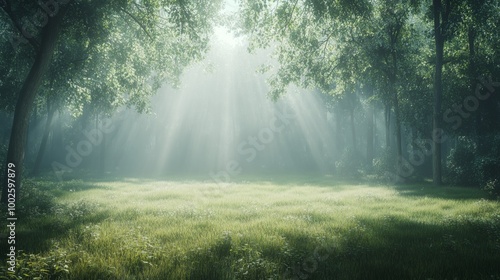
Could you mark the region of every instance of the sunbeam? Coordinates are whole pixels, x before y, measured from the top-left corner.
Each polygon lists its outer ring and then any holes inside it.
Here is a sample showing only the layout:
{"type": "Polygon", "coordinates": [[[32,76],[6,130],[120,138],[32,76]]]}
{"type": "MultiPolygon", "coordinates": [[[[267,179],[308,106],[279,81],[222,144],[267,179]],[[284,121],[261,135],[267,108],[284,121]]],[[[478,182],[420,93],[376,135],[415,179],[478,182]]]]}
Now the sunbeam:
{"type": "Polygon", "coordinates": [[[238,0],[24,1],[2,0],[0,6],[0,132],[1,209],[4,224],[0,226],[0,279],[135,279],[139,280],[382,279],[500,279],[500,99],[495,90],[499,87],[500,0],[463,1],[352,0],[348,1],[300,0],[238,0]]]}
{"type": "Polygon", "coordinates": [[[334,142],[327,118],[327,111],[316,94],[297,89],[291,89],[288,95],[275,102],[269,99],[265,75],[256,72],[263,63],[269,63],[267,53],[260,54],[247,54],[243,38],[236,38],[222,27],[216,30],[212,48],[206,59],[190,67],[182,76],[182,86],[178,89],[163,87],[152,102],[152,115],[142,116],[131,113],[126,125],[120,126],[119,139],[128,139],[122,145],[120,158],[111,169],[133,171],[147,169],[156,176],[177,173],[204,175],[227,173],[226,168],[234,169],[232,173],[253,172],[290,172],[298,168],[303,168],[313,171],[327,170],[334,142]]]}

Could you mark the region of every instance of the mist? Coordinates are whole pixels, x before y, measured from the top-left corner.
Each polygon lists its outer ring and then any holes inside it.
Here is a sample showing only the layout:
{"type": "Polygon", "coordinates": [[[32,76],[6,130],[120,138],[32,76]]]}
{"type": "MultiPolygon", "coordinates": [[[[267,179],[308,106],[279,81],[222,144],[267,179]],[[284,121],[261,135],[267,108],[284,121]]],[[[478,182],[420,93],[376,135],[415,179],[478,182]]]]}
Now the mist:
{"type": "Polygon", "coordinates": [[[207,58],[190,67],[182,76],[180,89],[164,86],[151,101],[151,113],[142,115],[131,110],[124,110],[111,120],[116,129],[107,139],[106,158],[106,170],[110,172],[122,172],[126,174],[146,174],[154,176],[164,176],[168,174],[187,174],[227,181],[232,175],[298,171],[309,172],[329,172],[335,158],[336,144],[333,132],[333,120],[318,93],[291,87],[287,95],[276,101],[271,100],[265,74],[258,72],[262,65],[273,63],[269,56],[270,52],[265,50],[252,54],[248,53],[244,38],[236,38],[225,29],[219,28],[216,32],[207,58]]]}
{"type": "Polygon", "coordinates": [[[500,0],[471,1],[318,1],[192,0],[170,1],[4,1],[0,6],[0,136],[1,197],[0,256],[0,279],[50,279],[73,280],[103,279],[194,280],[329,279],[500,279],[500,105],[499,86],[500,0]]]}

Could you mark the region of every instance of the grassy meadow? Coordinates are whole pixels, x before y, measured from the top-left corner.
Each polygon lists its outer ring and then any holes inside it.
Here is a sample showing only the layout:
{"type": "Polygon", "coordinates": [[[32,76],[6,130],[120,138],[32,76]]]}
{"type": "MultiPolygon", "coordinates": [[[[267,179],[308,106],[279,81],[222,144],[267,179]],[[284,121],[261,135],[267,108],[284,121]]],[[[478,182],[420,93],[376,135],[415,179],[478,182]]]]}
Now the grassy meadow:
{"type": "MultiPolygon", "coordinates": [[[[243,179],[231,184],[218,185],[211,181],[123,179],[116,180],[55,182],[47,180],[27,181],[23,186],[16,231],[17,249],[23,250],[19,253],[15,275],[6,274],[5,260],[1,265],[2,279],[260,279],[500,279],[500,204],[477,189],[450,187],[437,188],[426,184],[397,186],[339,181],[332,177],[316,176],[283,176],[263,180],[243,179]]],[[[1,239],[2,252],[7,247],[6,239],[1,239]]]]}

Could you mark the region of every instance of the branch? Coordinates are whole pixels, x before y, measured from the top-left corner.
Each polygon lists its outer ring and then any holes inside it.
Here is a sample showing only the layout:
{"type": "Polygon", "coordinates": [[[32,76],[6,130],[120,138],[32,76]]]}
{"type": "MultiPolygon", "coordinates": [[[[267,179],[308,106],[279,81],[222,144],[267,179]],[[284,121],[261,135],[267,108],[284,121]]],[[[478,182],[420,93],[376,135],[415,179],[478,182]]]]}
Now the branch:
{"type": "Polygon", "coordinates": [[[24,33],[25,33],[23,28],[20,23],[17,19],[11,8],[10,1],[6,0],[1,0],[0,3],[1,7],[6,14],[7,14],[15,28],[20,32],[24,39],[26,39],[35,50],[36,51],[37,51],[39,47],[39,43],[32,37],[26,37],[24,33]]]}
{"type": "Polygon", "coordinates": [[[292,9],[289,16],[286,20],[283,26],[280,28],[279,33],[282,33],[284,30],[289,24],[293,17],[294,12],[296,8],[298,1],[299,0],[296,0],[293,5],[292,8],[292,9]]]}
{"type": "Polygon", "coordinates": [[[86,55],[82,58],[77,59],[67,62],[63,64],[57,65],[57,68],[60,68],[60,70],[62,69],[64,71],[66,67],[72,65],[82,62],[86,61],[89,57],[87,54],[83,54],[86,55]]]}
{"type": "Polygon", "coordinates": [[[120,7],[120,10],[132,18],[143,30],[150,39],[153,40],[153,39],[152,35],[148,32],[147,28],[140,22],[138,18],[126,10],[120,7]]]}

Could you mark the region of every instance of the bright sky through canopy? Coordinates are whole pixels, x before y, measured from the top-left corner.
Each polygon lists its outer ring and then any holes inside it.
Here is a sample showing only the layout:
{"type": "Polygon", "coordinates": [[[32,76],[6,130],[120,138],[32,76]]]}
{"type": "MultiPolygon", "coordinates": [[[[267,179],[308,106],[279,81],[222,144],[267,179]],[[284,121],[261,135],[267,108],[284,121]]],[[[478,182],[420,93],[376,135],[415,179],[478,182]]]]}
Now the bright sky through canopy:
{"type": "Polygon", "coordinates": [[[242,37],[237,37],[231,33],[229,29],[226,27],[219,26],[214,28],[213,46],[215,47],[230,48],[234,48],[238,46],[244,46],[244,38],[242,37]]]}

